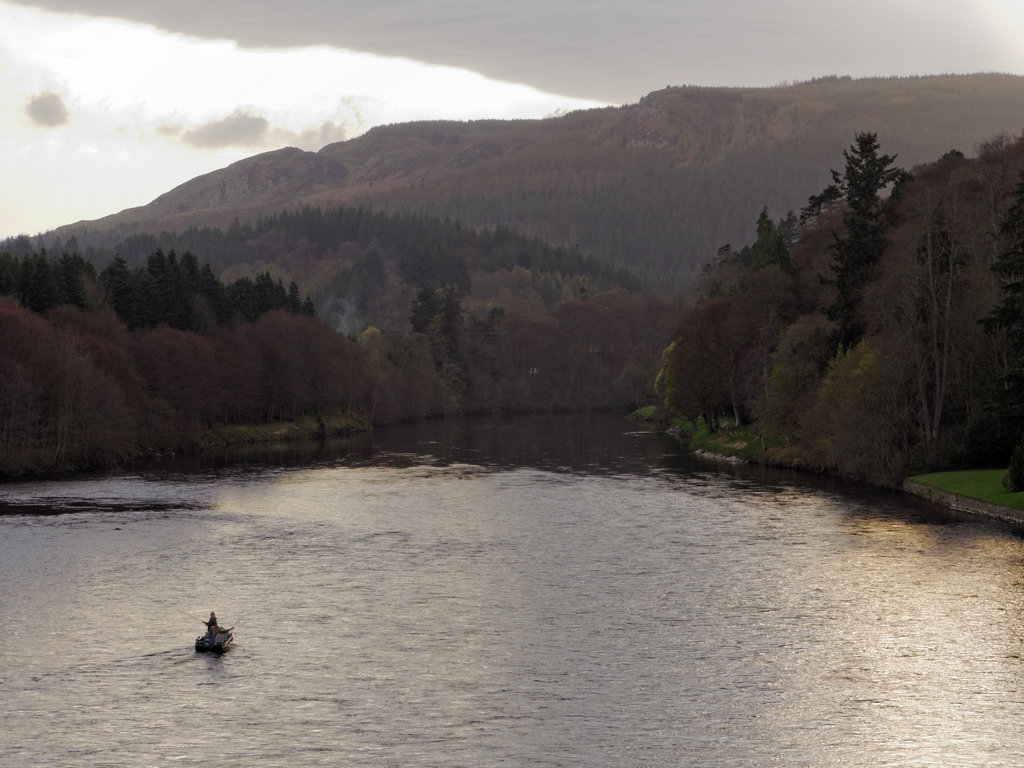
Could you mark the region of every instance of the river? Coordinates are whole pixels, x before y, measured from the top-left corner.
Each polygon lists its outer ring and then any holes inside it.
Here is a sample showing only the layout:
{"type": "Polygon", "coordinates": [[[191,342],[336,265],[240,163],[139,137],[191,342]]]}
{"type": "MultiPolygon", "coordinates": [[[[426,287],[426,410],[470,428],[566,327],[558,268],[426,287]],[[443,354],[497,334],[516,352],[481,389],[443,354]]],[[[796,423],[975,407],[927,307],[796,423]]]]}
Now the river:
{"type": "Polygon", "coordinates": [[[1024,764],[1024,677],[1022,607],[1024,548],[1019,532],[1004,524],[949,515],[914,498],[833,480],[681,457],[672,440],[611,415],[426,422],[331,445],[151,464],[123,472],[0,484],[0,765],[107,766],[587,766],[1018,766],[1024,764]],[[236,629],[236,646],[221,657],[194,653],[193,642],[210,610],[236,629]]]}

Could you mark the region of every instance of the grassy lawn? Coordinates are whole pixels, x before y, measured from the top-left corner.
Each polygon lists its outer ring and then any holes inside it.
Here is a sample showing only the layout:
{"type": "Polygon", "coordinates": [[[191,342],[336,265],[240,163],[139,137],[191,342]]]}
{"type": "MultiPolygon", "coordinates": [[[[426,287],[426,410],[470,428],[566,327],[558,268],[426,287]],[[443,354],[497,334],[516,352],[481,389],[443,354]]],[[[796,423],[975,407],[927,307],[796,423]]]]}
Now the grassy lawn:
{"type": "Polygon", "coordinates": [[[907,478],[914,482],[948,492],[998,505],[1024,510],[1024,492],[1009,492],[1002,485],[1002,479],[1006,472],[1005,468],[993,470],[971,470],[944,472],[921,475],[907,478]]]}

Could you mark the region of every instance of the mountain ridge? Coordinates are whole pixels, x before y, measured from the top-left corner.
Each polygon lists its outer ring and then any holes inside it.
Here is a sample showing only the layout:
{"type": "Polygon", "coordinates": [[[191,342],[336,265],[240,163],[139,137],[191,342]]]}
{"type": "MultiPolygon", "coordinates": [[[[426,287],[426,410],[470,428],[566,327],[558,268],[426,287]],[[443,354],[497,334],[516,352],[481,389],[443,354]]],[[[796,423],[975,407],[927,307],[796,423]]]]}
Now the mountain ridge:
{"type": "Polygon", "coordinates": [[[351,140],[329,144],[315,152],[290,147],[259,154],[181,184],[144,205],[92,221],[59,227],[47,236],[112,247],[118,239],[139,232],[181,231],[190,227],[220,227],[299,207],[367,206],[376,210],[416,213],[454,220],[474,229],[503,225],[557,245],[578,245],[585,252],[675,286],[685,284],[722,245],[749,242],[759,210],[766,207],[774,217],[798,209],[825,186],[857,131],[876,132],[882,147],[908,169],[954,150],[968,153],[997,134],[1019,134],[1024,124],[1024,77],[996,74],[861,79],[831,77],[770,88],[671,87],[650,93],[635,104],[579,111],[540,120],[429,121],[378,126],[351,140]]]}

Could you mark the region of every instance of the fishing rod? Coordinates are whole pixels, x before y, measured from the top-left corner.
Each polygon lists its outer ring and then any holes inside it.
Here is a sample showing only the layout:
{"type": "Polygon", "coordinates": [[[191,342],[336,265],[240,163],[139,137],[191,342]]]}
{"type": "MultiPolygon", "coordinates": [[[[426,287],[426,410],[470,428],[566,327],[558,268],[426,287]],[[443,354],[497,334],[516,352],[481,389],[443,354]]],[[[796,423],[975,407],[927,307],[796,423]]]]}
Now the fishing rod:
{"type": "MultiPolygon", "coordinates": [[[[195,619],[195,615],[185,611],[169,603],[153,599],[153,601],[165,607],[168,607],[190,618],[195,619]]],[[[235,625],[236,625],[245,617],[244,616],[236,618],[235,625]]],[[[208,626],[208,620],[204,619],[199,619],[200,622],[208,626]]],[[[231,629],[235,628],[233,625],[231,629]]]]}
{"type": "MultiPolygon", "coordinates": [[[[236,618],[235,624],[227,631],[233,630],[235,625],[244,619],[244,614],[243,616],[236,618]]],[[[195,618],[194,615],[185,613],[179,609],[174,608],[185,615],[195,618]]],[[[209,626],[208,621],[204,619],[199,620],[205,625],[209,626]]]]}
{"type": "MultiPolygon", "coordinates": [[[[165,607],[168,607],[190,618],[195,619],[195,615],[185,611],[171,604],[153,599],[153,601],[165,607]]],[[[207,620],[201,619],[199,620],[205,624],[207,620]]]]}

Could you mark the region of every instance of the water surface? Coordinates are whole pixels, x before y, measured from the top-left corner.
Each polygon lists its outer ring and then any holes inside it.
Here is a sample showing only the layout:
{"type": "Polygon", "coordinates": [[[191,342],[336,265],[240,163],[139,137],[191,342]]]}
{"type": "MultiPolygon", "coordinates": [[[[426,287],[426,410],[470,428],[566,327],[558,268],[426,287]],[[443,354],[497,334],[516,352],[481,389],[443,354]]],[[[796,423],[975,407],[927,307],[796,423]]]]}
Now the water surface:
{"type": "Polygon", "coordinates": [[[697,462],[680,457],[672,441],[613,416],[445,422],[386,429],[372,438],[302,451],[152,465],[125,473],[0,485],[0,765],[122,766],[283,765],[451,766],[1010,766],[1024,763],[1021,594],[1024,549],[1016,531],[1001,524],[953,517],[901,495],[811,477],[697,462]],[[237,630],[237,647],[221,657],[194,654],[191,642],[211,609],[237,630]]]}

